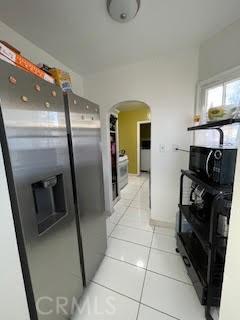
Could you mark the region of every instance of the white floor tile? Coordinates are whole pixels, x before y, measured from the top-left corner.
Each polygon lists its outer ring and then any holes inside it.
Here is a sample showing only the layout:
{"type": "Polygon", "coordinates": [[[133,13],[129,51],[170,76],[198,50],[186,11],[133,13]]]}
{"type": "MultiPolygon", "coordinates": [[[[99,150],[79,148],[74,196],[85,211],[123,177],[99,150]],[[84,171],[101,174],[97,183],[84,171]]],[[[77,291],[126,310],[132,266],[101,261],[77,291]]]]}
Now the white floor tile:
{"type": "Polygon", "coordinates": [[[131,193],[127,192],[129,193],[121,193],[121,199],[127,200],[131,200],[131,202],[134,198],[136,194],[135,193],[131,193]]]}
{"type": "Polygon", "coordinates": [[[122,207],[128,207],[130,204],[132,200],[126,199],[120,199],[115,206],[116,208],[116,206],[119,207],[119,206],[122,207]]]}
{"type": "Polygon", "coordinates": [[[135,177],[129,177],[129,181],[128,184],[131,185],[140,186],[138,187],[142,186],[145,181],[146,180],[141,178],[135,177]]]}
{"type": "Polygon", "coordinates": [[[138,192],[138,190],[135,190],[131,191],[121,191],[121,199],[133,200],[138,192]]]}
{"type": "Polygon", "coordinates": [[[173,320],[175,319],[171,317],[157,311],[143,305],[141,305],[140,308],[139,315],[137,320],[173,320]]]}
{"type": "Polygon", "coordinates": [[[126,211],[126,215],[133,216],[140,218],[143,217],[143,218],[145,217],[149,218],[150,216],[150,211],[148,209],[144,209],[134,208],[129,207],[126,211]]]}
{"type": "Polygon", "coordinates": [[[132,207],[138,208],[149,209],[149,197],[145,195],[146,196],[137,195],[133,200],[130,205],[132,207]]]}
{"type": "Polygon", "coordinates": [[[148,265],[147,269],[158,273],[184,282],[189,284],[193,284],[187,274],[186,268],[180,256],[153,249],[152,249],[150,253],[150,256],[148,265]]]}
{"type": "Polygon", "coordinates": [[[165,251],[172,253],[177,254],[175,248],[176,250],[176,240],[174,237],[164,236],[166,235],[161,235],[157,233],[154,233],[152,245],[152,248],[165,251]]]}
{"type": "Polygon", "coordinates": [[[143,187],[141,187],[136,196],[137,199],[137,197],[148,198],[149,196],[149,190],[147,190],[143,187]]]}
{"type": "Polygon", "coordinates": [[[148,200],[149,199],[149,195],[148,192],[144,191],[143,192],[141,188],[140,190],[136,195],[134,199],[134,201],[143,202],[148,200]]]}
{"type": "Polygon", "coordinates": [[[134,201],[130,204],[130,207],[142,209],[148,209],[149,207],[149,201],[144,202],[140,202],[134,201]]]}
{"type": "Polygon", "coordinates": [[[147,179],[147,175],[143,174],[139,175],[129,173],[129,180],[133,180],[144,181],[147,179]]]}
{"type": "Polygon", "coordinates": [[[119,214],[124,214],[126,210],[128,207],[129,206],[124,206],[116,204],[114,207],[114,212],[118,213],[119,214]]]}
{"type": "Polygon", "coordinates": [[[139,186],[128,184],[128,185],[124,187],[121,191],[121,193],[124,192],[136,192],[136,193],[140,190],[140,186],[139,186]]]}
{"type": "Polygon", "coordinates": [[[110,221],[110,218],[107,218],[106,222],[107,232],[107,236],[109,237],[116,225],[110,221]]]}
{"type": "Polygon", "coordinates": [[[137,218],[150,218],[150,211],[147,209],[134,208],[128,207],[125,213],[126,215],[131,216],[135,216],[137,218]]]}
{"type": "Polygon", "coordinates": [[[143,193],[145,193],[149,195],[149,186],[148,186],[144,184],[141,188],[140,191],[143,193]]]}
{"type": "Polygon", "coordinates": [[[148,257],[150,249],[142,246],[121,240],[115,239],[110,237],[108,241],[108,248],[105,255],[122,261],[130,263],[142,268],[146,268],[147,264],[148,257]]]}
{"type": "MultiPolygon", "coordinates": [[[[138,193],[140,196],[141,194],[141,197],[149,199],[149,193],[150,195],[149,190],[145,189],[142,187],[138,193]]],[[[136,196],[135,197],[136,199],[136,196]]]]}
{"type": "Polygon", "coordinates": [[[134,198],[132,202],[138,205],[140,206],[138,207],[144,207],[144,204],[147,209],[149,206],[149,198],[148,196],[140,197],[142,196],[138,196],[134,198]]]}
{"type": "Polygon", "coordinates": [[[144,269],[133,266],[120,261],[115,260],[107,257],[105,257],[96,274],[93,280],[95,282],[106,287],[129,297],[136,300],[140,300],[143,283],[144,279],[145,271],[144,269]]]}
{"type": "Polygon", "coordinates": [[[117,225],[112,234],[112,237],[128,241],[145,246],[150,247],[153,233],[151,232],[133,228],[128,227],[119,225],[117,225]]]}
{"type": "Polygon", "coordinates": [[[205,320],[204,312],[204,308],[201,306],[194,289],[193,286],[188,285],[156,274],[155,273],[147,272],[144,288],[143,292],[142,303],[182,320],[205,320]]]}
{"type": "Polygon", "coordinates": [[[144,181],[145,178],[143,176],[139,176],[134,174],[129,173],[128,180],[131,181],[144,181]]]}
{"type": "Polygon", "coordinates": [[[134,181],[129,181],[129,185],[132,186],[138,186],[139,188],[142,187],[143,182],[142,184],[142,182],[134,181]]]}
{"type": "Polygon", "coordinates": [[[122,212],[124,213],[118,213],[117,211],[115,212],[109,217],[109,221],[114,224],[117,224],[124,214],[125,211],[122,212]]]}
{"type": "Polygon", "coordinates": [[[150,215],[148,210],[147,210],[136,208],[129,207],[126,211],[124,216],[119,223],[119,224],[132,227],[134,228],[138,228],[147,231],[153,231],[154,229],[154,227],[150,226],[149,222],[150,220],[150,215]]]}
{"type": "Polygon", "coordinates": [[[88,288],[87,288],[75,315],[72,320],[130,320],[136,320],[138,309],[139,304],[136,302],[112,291],[93,283],[91,283],[88,288]]]}
{"type": "Polygon", "coordinates": [[[175,237],[176,232],[175,229],[171,228],[161,227],[157,227],[156,225],[155,230],[154,232],[157,233],[164,235],[175,237]]]}
{"type": "Polygon", "coordinates": [[[137,205],[133,206],[132,203],[134,202],[132,202],[129,207],[130,208],[132,208],[145,211],[148,212],[150,218],[151,213],[151,209],[146,205],[141,206],[143,205],[137,205]]]}
{"type": "Polygon", "coordinates": [[[147,179],[149,179],[149,177],[150,173],[148,172],[141,172],[141,177],[143,177],[147,179]]]}
{"type": "Polygon", "coordinates": [[[142,186],[143,189],[148,189],[149,190],[150,189],[149,180],[150,179],[147,179],[142,186]]]}

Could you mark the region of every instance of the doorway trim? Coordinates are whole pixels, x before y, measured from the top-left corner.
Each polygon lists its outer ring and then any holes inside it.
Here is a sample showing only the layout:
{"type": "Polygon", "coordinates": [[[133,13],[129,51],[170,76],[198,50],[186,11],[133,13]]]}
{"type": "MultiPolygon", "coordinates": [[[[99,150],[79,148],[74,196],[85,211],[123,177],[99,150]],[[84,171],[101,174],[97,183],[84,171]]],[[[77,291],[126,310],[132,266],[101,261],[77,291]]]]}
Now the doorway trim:
{"type": "Polygon", "coordinates": [[[148,120],[144,121],[138,121],[137,124],[137,174],[139,177],[140,173],[140,150],[141,152],[140,145],[140,128],[141,124],[146,124],[151,123],[151,120],[148,120]]]}

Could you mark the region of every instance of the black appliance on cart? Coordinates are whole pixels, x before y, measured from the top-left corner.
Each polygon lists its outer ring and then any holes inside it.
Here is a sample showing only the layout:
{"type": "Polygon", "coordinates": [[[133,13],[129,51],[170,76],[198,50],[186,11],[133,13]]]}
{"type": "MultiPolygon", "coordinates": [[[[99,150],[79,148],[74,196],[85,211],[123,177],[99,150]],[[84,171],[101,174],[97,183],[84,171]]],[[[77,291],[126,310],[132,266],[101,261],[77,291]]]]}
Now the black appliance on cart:
{"type": "MultiPolygon", "coordinates": [[[[180,187],[179,216],[179,223],[177,235],[177,250],[181,255],[198,296],[201,304],[206,306],[205,316],[207,320],[213,320],[211,312],[212,307],[219,307],[220,305],[227,244],[228,236],[228,229],[230,217],[233,184],[223,185],[217,184],[209,179],[205,179],[197,173],[189,170],[181,170],[180,187]],[[184,205],[184,180],[190,179],[192,186],[190,196],[190,202],[184,205]],[[183,221],[187,221],[189,227],[185,228],[183,221]]],[[[224,125],[240,122],[240,120],[230,119],[188,128],[188,131],[208,129],[216,129],[220,134],[220,145],[223,145],[224,136],[221,127],[224,125]]]]}

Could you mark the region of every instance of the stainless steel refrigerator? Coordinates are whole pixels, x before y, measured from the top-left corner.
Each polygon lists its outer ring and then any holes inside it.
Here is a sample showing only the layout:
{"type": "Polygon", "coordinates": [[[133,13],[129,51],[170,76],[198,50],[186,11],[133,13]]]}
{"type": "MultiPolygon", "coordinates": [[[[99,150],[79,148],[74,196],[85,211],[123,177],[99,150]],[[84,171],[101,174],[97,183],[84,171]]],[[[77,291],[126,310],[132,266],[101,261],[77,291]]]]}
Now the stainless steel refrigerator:
{"type": "Polygon", "coordinates": [[[15,226],[29,308],[32,320],[56,320],[69,319],[72,311],[72,303],[80,298],[83,288],[79,254],[79,249],[73,193],[63,96],[61,89],[0,60],[0,134],[15,226]],[[64,303],[64,308],[58,308],[58,304],[64,303]]]}
{"type": "Polygon", "coordinates": [[[99,106],[72,93],[64,94],[67,123],[69,138],[69,142],[72,170],[74,185],[75,201],[79,218],[80,231],[82,242],[83,258],[84,272],[86,284],[92,279],[104,256],[107,245],[105,208],[104,201],[103,172],[102,161],[100,123],[99,106]]]}

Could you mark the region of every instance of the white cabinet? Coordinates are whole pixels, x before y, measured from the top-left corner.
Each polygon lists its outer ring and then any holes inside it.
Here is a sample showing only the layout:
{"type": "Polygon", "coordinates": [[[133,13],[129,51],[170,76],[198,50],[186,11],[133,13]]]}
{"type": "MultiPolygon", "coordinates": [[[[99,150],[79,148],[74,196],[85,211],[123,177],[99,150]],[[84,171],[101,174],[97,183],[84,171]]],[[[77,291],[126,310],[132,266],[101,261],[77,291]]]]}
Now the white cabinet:
{"type": "Polygon", "coordinates": [[[141,149],[140,156],[140,161],[141,165],[140,167],[141,171],[150,171],[151,162],[150,161],[150,149],[141,149]]]}

